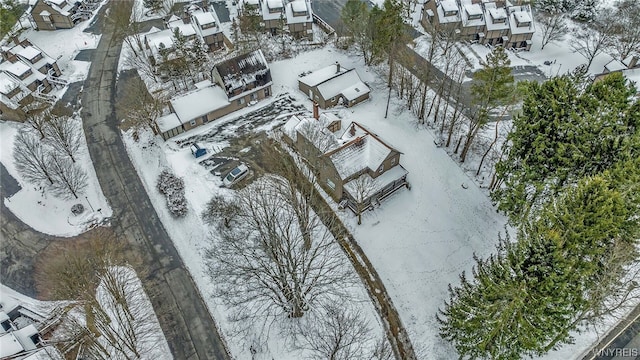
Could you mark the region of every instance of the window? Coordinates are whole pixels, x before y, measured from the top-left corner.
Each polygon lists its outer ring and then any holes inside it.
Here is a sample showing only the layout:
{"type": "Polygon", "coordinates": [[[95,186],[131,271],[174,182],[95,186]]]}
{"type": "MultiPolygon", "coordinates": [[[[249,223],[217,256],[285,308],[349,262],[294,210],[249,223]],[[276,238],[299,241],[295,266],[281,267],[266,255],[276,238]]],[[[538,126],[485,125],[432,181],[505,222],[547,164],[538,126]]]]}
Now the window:
{"type": "Polygon", "coordinates": [[[391,160],[391,164],[394,165],[396,162],[397,158],[395,157],[394,156],[391,160]]]}
{"type": "Polygon", "coordinates": [[[257,93],[254,93],[250,94],[250,97],[252,101],[257,100],[257,93]]]}
{"type": "Polygon", "coordinates": [[[270,88],[265,88],[264,91],[265,98],[266,97],[270,96],[270,88]]]}
{"type": "Polygon", "coordinates": [[[208,120],[208,116],[206,115],[205,114],[202,118],[202,122],[205,123],[206,123],[210,120],[208,120]]]}
{"type": "Polygon", "coordinates": [[[384,164],[381,164],[378,170],[378,173],[383,173],[384,169],[384,164]]]}
{"type": "Polygon", "coordinates": [[[193,120],[191,120],[190,123],[191,126],[196,126],[197,123],[195,119],[193,120]]]}
{"type": "Polygon", "coordinates": [[[327,179],[327,185],[333,190],[335,190],[335,183],[334,183],[329,179],[327,179]]]}
{"type": "Polygon", "coordinates": [[[245,100],[243,96],[242,98],[238,99],[237,102],[238,105],[241,105],[245,103],[245,100]]]}
{"type": "Polygon", "coordinates": [[[43,21],[51,24],[52,23],[51,19],[49,15],[42,15],[42,17],[43,21]]]}

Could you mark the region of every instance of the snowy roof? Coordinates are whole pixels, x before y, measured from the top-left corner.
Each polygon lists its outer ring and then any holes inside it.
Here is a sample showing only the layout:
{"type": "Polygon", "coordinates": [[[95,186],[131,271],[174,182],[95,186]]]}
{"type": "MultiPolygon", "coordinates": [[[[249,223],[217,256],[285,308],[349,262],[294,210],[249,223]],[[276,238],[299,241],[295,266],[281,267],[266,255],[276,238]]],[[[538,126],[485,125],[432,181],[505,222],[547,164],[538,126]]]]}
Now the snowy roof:
{"type": "Polygon", "coordinates": [[[146,39],[150,47],[159,48],[161,43],[167,48],[172,48],[174,43],[173,38],[173,34],[171,29],[160,30],[156,28],[152,28],[151,32],[155,29],[156,30],[145,35],[145,39],[146,39]]]}
{"type": "Polygon", "coordinates": [[[497,8],[495,2],[490,2],[485,4],[485,12],[488,14],[485,16],[486,26],[488,31],[497,30],[504,30],[509,28],[509,24],[506,20],[507,16],[505,8],[497,8]]]}
{"type": "Polygon", "coordinates": [[[461,0],[461,6],[463,7],[463,11],[461,12],[461,16],[463,25],[468,27],[473,26],[481,26],[485,24],[484,18],[482,17],[483,13],[481,5],[476,3],[471,3],[471,0],[461,0]],[[480,17],[478,18],[469,19],[469,17],[480,17]]]}
{"type": "Polygon", "coordinates": [[[341,139],[347,142],[340,147],[326,154],[332,161],[342,179],[345,179],[354,174],[366,168],[376,171],[382,163],[394,149],[385,143],[372,133],[354,121],[347,127],[341,139]]]}
{"type": "Polygon", "coordinates": [[[283,132],[290,138],[295,141],[297,140],[297,133],[296,128],[299,124],[301,120],[298,116],[294,115],[289,118],[289,119],[282,127],[283,132]]]}
{"type": "Polygon", "coordinates": [[[295,127],[296,132],[305,138],[315,146],[320,152],[325,153],[338,147],[340,143],[334,134],[330,132],[327,128],[332,121],[327,117],[322,116],[317,119],[308,117],[301,120],[295,127]]]}
{"type": "Polygon", "coordinates": [[[19,87],[19,83],[12,77],[4,72],[0,72],[0,93],[7,94],[19,87]]]}
{"type": "MultiPolygon", "coordinates": [[[[337,68],[337,64],[334,64],[314,71],[306,75],[299,78],[299,82],[300,82],[310,87],[313,87],[338,75],[337,68]]],[[[340,74],[348,71],[345,67],[340,67],[340,74]]]]}
{"type": "Polygon", "coordinates": [[[0,336],[0,357],[3,358],[18,354],[24,351],[28,351],[36,349],[36,346],[30,337],[38,333],[38,332],[34,325],[31,324],[23,328],[0,336]]]}
{"type": "Polygon", "coordinates": [[[286,14],[287,24],[291,24],[307,22],[312,22],[312,13],[311,6],[307,4],[307,0],[296,0],[291,2],[286,5],[286,14]],[[298,13],[304,13],[304,15],[294,15],[293,12],[298,13]]]}
{"type": "Polygon", "coordinates": [[[55,4],[59,6],[65,3],[67,1],[63,0],[47,0],[50,2],[55,4]]]}
{"type": "Polygon", "coordinates": [[[267,75],[269,68],[266,60],[261,50],[257,50],[223,61],[215,66],[222,80],[225,89],[230,90],[240,88],[253,82],[257,81],[259,77],[267,75]]]}
{"type": "Polygon", "coordinates": [[[629,55],[628,57],[622,60],[622,63],[626,65],[625,66],[629,68],[633,67],[640,66],[640,58],[636,55],[629,55]],[[635,64],[634,62],[635,60],[635,64]]]}
{"type": "Polygon", "coordinates": [[[355,70],[356,69],[352,69],[332,78],[318,85],[317,89],[324,99],[329,99],[342,93],[349,100],[354,99],[363,94],[369,92],[369,88],[364,84],[355,70]],[[343,93],[346,89],[347,94],[343,93]],[[357,87],[358,91],[355,90],[357,87]]]}
{"type": "Polygon", "coordinates": [[[205,88],[196,90],[190,93],[175,98],[170,101],[175,113],[181,122],[185,123],[224,107],[228,105],[229,102],[225,93],[219,86],[212,86],[205,88]]]}
{"type": "Polygon", "coordinates": [[[283,4],[282,0],[266,0],[267,7],[270,9],[279,9],[283,8],[283,4]]]}
{"type": "Polygon", "coordinates": [[[190,24],[185,24],[181,19],[178,20],[169,22],[168,25],[171,30],[174,31],[174,29],[178,29],[181,35],[187,37],[194,35],[196,34],[194,27],[190,24]]]}
{"type": "Polygon", "coordinates": [[[29,60],[31,60],[37,56],[41,54],[41,51],[32,46],[28,46],[24,48],[22,48],[16,53],[19,55],[29,60]]]}
{"type": "Polygon", "coordinates": [[[1,63],[0,69],[7,71],[19,77],[29,70],[31,70],[29,66],[20,61],[16,61],[15,63],[6,62],[2,64],[1,63]]]}
{"type": "Polygon", "coordinates": [[[438,6],[436,10],[438,14],[438,21],[441,23],[448,23],[460,21],[460,13],[456,4],[454,0],[445,0],[440,2],[440,6],[438,6]],[[445,15],[445,12],[456,12],[451,15],[445,15]]]}
{"type": "Polygon", "coordinates": [[[458,11],[458,7],[455,1],[456,0],[442,0],[440,3],[442,7],[445,12],[456,12],[458,11]]]}
{"type": "Polygon", "coordinates": [[[515,6],[508,8],[510,15],[509,24],[511,29],[511,33],[514,34],[533,33],[535,30],[532,19],[531,10],[528,6],[515,6]]]}
{"type": "Polygon", "coordinates": [[[157,119],[156,118],[156,123],[160,132],[163,133],[175,128],[176,128],[182,125],[182,124],[179,119],[175,113],[171,113],[169,114],[161,117],[157,119]]]}
{"type": "Polygon", "coordinates": [[[365,94],[370,92],[370,90],[361,80],[353,85],[342,90],[342,95],[349,101],[353,100],[365,94]]]}
{"type": "Polygon", "coordinates": [[[626,65],[620,61],[616,59],[613,59],[604,66],[606,72],[610,72],[627,69],[626,65]]]}
{"type": "MultiPolygon", "coordinates": [[[[400,179],[408,174],[407,170],[405,168],[398,164],[377,177],[373,179],[367,172],[360,176],[369,177],[364,181],[367,185],[367,193],[372,195],[377,193],[393,182],[400,179]]],[[[358,191],[359,186],[358,183],[358,178],[350,181],[343,186],[346,191],[355,199],[360,202],[367,199],[358,199],[362,195],[362,191],[358,191]]]]}

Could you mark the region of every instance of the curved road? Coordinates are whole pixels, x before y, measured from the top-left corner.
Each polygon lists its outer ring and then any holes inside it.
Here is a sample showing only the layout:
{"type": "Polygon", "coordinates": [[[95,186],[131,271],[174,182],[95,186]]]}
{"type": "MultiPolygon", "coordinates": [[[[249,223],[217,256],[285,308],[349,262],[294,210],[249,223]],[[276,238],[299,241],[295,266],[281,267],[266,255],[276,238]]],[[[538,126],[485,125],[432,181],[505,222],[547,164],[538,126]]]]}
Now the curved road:
{"type": "MultiPolygon", "coordinates": [[[[92,62],[82,98],[84,128],[91,157],[103,192],[113,209],[112,224],[117,233],[126,237],[133,246],[138,248],[144,262],[145,272],[150,275],[143,279],[145,289],[150,298],[175,359],[230,359],[224,343],[202,297],[153,208],[140,179],[127,154],[119,132],[115,111],[117,64],[122,44],[114,35],[113,27],[109,21],[100,21],[102,37],[97,48],[92,55],[92,62]]],[[[126,0],[130,5],[134,1],[126,0]]],[[[98,16],[105,16],[104,12],[98,16]]]]}

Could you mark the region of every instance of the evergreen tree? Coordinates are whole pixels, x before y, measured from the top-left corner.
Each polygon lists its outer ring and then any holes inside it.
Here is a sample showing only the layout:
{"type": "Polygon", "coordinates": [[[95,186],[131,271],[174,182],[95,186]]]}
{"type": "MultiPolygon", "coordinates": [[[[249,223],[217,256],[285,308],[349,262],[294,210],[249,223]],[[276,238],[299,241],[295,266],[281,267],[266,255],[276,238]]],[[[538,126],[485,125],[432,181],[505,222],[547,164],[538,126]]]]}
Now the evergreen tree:
{"type": "Polygon", "coordinates": [[[619,291],[626,274],[626,266],[637,261],[636,245],[640,227],[636,220],[640,212],[638,198],[640,168],[638,159],[620,164],[614,171],[583,179],[576,186],[568,189],[554,201],[549,202],[535,217],[519,229],[516,243],[510,242],[508,238],[500,242],[497,254],[484,261],[477,258],[471,282],[462,273],[460,287],[450,287],[450,298],[436,317],[441,325],[441,336],[454,344],[461,357],[501,359],[519,359],[525,356],[540,355],[571,341],[570,332],[606,313],[610,303],[624,302],[632,288],[619,291]],[[622,174],[630,174],[626,179],[622,174]]]}
{"type": "Polygon", "coordinates": [[[636,90],[626,83],[621,74],[614,73],[599,81],[582,88],[581,80],[569,75],[554,78],[542,84],[529,83],[526,89],[522,111],[513,119],[513,130],[508,136],[509,149],[507,157],[496,165],[497,177],[502,184],[492,194],[493,200],[497,202],[500,210],[505,211],[513,222],[526,218],[531,208],[537,208],[567,185],[574,184],[581,178],[604,171],[619,161],[636,157],[640,152],[640,101],[631,99],[636,90]]]}
{"type": "Polygon", "coordinates": [[[503,47],[496,47],[487,56],[486,62],[481,63],[483,68],[474,73],[471,88],[471,93],[473,98],[474,110],[474,114],[469,120],[469,125],[467,130],[465,142],[461,155],[461,162],[465,161],[469,150],[477,134],[487,123],[489,119],[489,115],[491,111],[502,105],[507,105],[513,101],[512,96],[514,92],[514,78],[511,72],[510,65],[510,61],[503,47]]]}
{"type": "Polygon", "coordinates": [[[348,0],[341,10],[341,20],[345,27],[345,35],[351,38],[350,43],[355,43],[360,49],[366,64],[369,64],[371,55],[371,40],[367,35],[367,28],[369,20],[369,12],[366,3],[360,0],[348,0]]]}
{"type": "Polygon", "coordinates": [[[13,27],[19,19],[22,14],[23,10],[19,4],[16,0],[3,0],[0,4],[0,38],[5,36],[6,34],[10,32],[13,27]]]}

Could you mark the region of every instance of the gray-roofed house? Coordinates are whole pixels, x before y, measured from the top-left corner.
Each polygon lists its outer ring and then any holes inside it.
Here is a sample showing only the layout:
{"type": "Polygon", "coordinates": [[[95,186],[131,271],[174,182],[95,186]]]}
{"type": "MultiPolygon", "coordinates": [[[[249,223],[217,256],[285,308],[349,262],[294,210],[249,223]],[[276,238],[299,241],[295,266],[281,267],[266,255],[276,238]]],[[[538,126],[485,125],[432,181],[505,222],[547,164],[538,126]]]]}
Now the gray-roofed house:
{"type": "Polygon", "coordinates": [[[319,69],[300,77],[298,80],[299,89],[324,109],[338,105],[343,105],[347,107],[353,106],[369,98],[370,89],[361,79],[355,69],[346,69],[337,62],[335,64],[319,69]]]}

